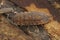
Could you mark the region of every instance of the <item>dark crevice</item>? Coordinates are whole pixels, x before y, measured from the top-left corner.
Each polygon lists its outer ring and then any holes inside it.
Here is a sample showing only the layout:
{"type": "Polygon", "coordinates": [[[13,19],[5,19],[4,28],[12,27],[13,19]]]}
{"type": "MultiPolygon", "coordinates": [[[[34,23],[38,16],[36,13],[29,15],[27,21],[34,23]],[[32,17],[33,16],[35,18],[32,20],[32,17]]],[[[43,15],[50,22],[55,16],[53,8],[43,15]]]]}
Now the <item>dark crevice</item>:
{"type": "Polygon", "coordinates": [[[2,15],[7,18],[7,14],[3,13],[2,15]]]}
{"type": "Polygon", "coordinates": [[[24,26],[18,25],[18,29],[19,27],[25,34],[29,35],[27,32],[27,27],[29,26],[24,26]]]}
{"type": "Polygon", "coordinates": [[[42,40],[51,40],[50,36],[46,29],[45,30],[44,25],[38,25],[38,26],[40,33],[42,40]],[[43,38],[43,36],[44,36],[44,37],[43,38]]]}
{"type": "MultiPolygon", "coordinates": [[[[49,33],[44,29],[43,25],[30,25],[30,26],[20,26],[20,25],[17,26],[22,30],[24,31],[25,34],[29,35],[28,31],[33,32],[33,33],[37,33],[36,35],[38,34],[38,37],[41,37],[42,40],[50,40],[51,39],[49,33]],[[38,33],[37,32],[34,32],[35,30],[39,30],[39,32],[38,33]],[[37,26],[37,28],[36,27],[37,26]],[[37,29],[37,28],[39,28],[37,29]],[[28,30],[27,29],[28,29],[28,30]]],[[[33,36],[34,36],[34,35],[33,36]]]]}

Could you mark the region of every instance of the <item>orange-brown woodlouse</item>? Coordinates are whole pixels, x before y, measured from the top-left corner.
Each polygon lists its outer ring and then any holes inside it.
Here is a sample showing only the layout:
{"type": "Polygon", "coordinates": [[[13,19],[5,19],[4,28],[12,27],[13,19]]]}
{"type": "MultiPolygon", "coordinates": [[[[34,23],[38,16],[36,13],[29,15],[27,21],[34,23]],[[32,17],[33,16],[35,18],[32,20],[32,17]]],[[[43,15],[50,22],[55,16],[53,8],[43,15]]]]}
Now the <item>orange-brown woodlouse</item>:
{"type": "Polygon", "coordinates": [[[47,15],[43,13],[37,12],[21,12],[19,13],[14,14],[16,13],[10,13],[8,17],[9,20],[14,23],[18,25],[36,25],[45,24],[51,21],[50,20],[49,18],[51,18],[47,15]]]}

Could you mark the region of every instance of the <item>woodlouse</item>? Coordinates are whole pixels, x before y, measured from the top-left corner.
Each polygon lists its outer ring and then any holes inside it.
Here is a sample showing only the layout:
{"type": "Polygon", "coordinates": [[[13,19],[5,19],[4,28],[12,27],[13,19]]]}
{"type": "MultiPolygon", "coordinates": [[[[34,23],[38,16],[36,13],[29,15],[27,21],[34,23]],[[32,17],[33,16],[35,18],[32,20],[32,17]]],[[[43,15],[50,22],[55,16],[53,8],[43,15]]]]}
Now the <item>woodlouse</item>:
{"type": "Polygon", "coordinates": [[[35,11],[31,12],[24,12],[16,13],[14,16],[14,13],[10,13],[8,17],[9,21],[10,20],[14,23],[18,25],[36,25],[45,24],[49,22],[50,22],[49,16],[43,13],[37,12],[33,12],[35,11]],[[12,16],[12,14],[13,14],[13,15],[12,16]],[[9,19],[9,18],[10,18],[11,19],[9,19]]]}

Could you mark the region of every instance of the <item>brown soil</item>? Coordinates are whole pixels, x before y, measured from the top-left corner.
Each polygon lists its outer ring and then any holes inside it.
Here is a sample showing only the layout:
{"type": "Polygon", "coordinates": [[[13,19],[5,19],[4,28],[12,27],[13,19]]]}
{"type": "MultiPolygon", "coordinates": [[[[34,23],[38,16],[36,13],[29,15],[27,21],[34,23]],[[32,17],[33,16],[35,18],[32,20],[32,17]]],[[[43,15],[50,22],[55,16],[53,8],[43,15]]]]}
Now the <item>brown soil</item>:
{"type": "MultiPolygon", "coordinates": [[[[19,6],[26,8],[28,11],[38,11],[38,12],[43,12],[46,13],[47,15],[52,15],[51,19],[52,19],[50,23],[46,24],[44,27],[45,27],[45,29],[47,29],[48,32],[51,34],[51,38],[52,38],[52,40],[60,40],[60,31],[59,30],[60,30],[60,13],[59,13],[60,12],[55,9],[55,8],[50,5],[47,0],[10,0],[13,1],[18,4],[19,6]]],[[[20,38],[22,38],[21,36],[20,38]]],[[[1,30],[4,31],[4,30],[1,30]]],[[[1,26],[1,24],[0,25],[1,26]]],[[[8,31],[6,30],[6,31],[8,31]]],[[[29,40],[27,39],[27,40],[29,40]]],[[[2,27],[1,27],[2,28],[2,27]]],[[[10,29],[11,30],[11,29],[10,29]]],[[[6,32],[7,33],[7,32],[6,32]]],[[[18,37],[19,38],[19,37],[18,37]]]]}

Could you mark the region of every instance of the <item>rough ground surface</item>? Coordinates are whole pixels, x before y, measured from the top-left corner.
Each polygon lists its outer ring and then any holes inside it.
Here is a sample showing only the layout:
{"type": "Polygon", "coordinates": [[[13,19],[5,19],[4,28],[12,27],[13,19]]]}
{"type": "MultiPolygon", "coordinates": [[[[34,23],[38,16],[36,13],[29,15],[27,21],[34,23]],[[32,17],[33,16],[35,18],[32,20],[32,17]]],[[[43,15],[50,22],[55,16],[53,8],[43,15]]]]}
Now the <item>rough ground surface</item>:
{"type": "MultiPolygon", "coordinates": [[[[50,4],[49,3],[47,0],[29,0],[31,1],[27,0],[19,0],[14,2],[20,6],[24,7],[29,11],[35,11],[44,12],[49,15],[52,15],[52,21],[49,23],[45,25],[45,27],[47,30],[51,35],[52,40],[60,40],[60,31],[59,33],[60,27],[60,11],[57,10],[56,5],[58,4],[54,4],[53,6],[50,4]],[[55,5],[55,6],[54,7],[54,5],[55,5]]],[[[55,1],[57,0],[53,0],[55,1]]]]}
{"type": "Polygon", "coordinates": [[[34,40],[23,32],[23,31],[18,28],[17,28],[9,23],[5,18],[0,16],[0,40],[34,40]]]}
{"type": "MultiPolygon", "coordinates": [[[[29,1],[29,0],[18,0],[18,1],[12,0],[15,1],[15,3],[17,3],[18,5],[22,7],[25,7],[28,11],[38,11],[38,12],[43,12],[49,15],[52,15],[52,18],[51,19],[53,20],[49,23],[48,24],[44,25],[44,27],[47,31],[50,34],[51,40],[60,40],[60,31],[59,30],[60,30],[60,19],[59,18],[60,18],[60,13],[59,13],[60,11],[58,11],[50,5],[47,0],[44,1],[44,0],[31,0],[29,1]]],[[[15,26],[8,25],[5,21],[1,22],[1,20],[0,20],[0,34],[2,34],[2,35],[0,35],[1,39],[3,35],[5,35],[4,38],[6,39],[7,38],[7,36],[9,36],[8,39],[10,39],[10,40],[29,40],[30,39],[30,40],[34,40],[32,38],[23,33],[20,29],[18,29],[15,26]],[[6,37],[6,38],[5,38],[6,37]],[[28,37],[28,38],[27,37],[28,37]],[[11,38],[11,39],[10,39],[11,38]]],[[[4,17],[3,20],[5,20],[4,17]]],[[[36,39],[36,40],[39,40],[39,39],[36,39]]]]}

